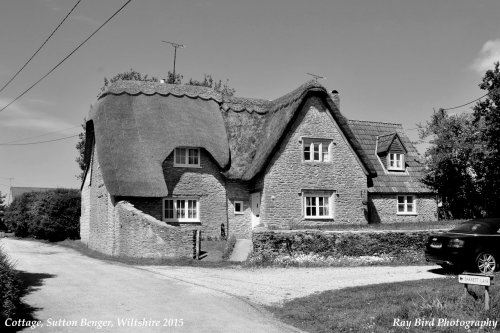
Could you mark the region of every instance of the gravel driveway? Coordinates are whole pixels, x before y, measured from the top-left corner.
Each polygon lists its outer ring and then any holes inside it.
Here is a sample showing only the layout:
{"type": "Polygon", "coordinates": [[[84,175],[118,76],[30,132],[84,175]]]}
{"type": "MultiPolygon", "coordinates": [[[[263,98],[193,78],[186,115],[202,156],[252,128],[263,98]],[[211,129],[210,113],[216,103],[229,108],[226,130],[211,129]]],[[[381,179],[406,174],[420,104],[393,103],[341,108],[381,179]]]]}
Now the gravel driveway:
{"type": "Polygon", "coordinates": [[[444,277],[429,271],[439,266],[403,266],[397,267],[381,266],[310,268],[261,268],[257,269],[227,268],[176,267],[168,266],[136,266],[140,268],[170,278],[215,290],[246,299],[257,304],[272,305],[294,298],[305,296],[322,291],[374,284],[436,278],[444,277]]]}

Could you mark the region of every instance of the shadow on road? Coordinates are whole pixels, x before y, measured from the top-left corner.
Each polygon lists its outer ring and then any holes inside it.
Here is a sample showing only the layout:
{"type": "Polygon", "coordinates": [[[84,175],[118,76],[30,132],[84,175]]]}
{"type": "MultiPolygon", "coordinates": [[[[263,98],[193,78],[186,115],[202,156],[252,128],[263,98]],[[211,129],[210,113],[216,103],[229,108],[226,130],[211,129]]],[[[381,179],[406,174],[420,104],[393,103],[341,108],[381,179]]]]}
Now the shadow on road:
{"type": "MultiPolygon", "coordinates": [[[[21,297],[24,297],[37,290],[44,284],[44,280],[49,278],[53,278],[57,275],[48,274],[44,273],[33,273],[22,271],[17,271],[21,286],[21,297]]],[[[5,327],[6,322],[1,322],[0,327],[2,332],[17,332],[23,330],[28,326],[19,326],[13,327],[12,323],[14,320],[18,322],[24,320],[24,322],[32,322],[37,320],[34,315],[35,312],[41,310],[41,308],[34,307],[26,303],[22,302],[18,308],[15,315],[9,323],[10,327],[5,327]]]]}

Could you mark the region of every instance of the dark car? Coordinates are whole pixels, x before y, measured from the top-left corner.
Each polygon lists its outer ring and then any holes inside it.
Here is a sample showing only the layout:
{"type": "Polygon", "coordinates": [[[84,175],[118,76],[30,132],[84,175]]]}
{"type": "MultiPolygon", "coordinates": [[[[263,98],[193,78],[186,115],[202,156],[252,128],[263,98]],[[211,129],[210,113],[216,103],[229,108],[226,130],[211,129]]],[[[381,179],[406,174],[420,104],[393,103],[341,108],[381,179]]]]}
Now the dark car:
{"type": "Polygon", "coordinates": [[[491,273],[497,269],[499,265],[500,255],[500,219],[478,219],[464,222],[456,226],[452,230],[445,232],[437,233],[429,237],[426,244],[425,253],[426,260],[440,265],[445,268],[452,266],[463,268],[470,268],[481,273],[491,273]]]}

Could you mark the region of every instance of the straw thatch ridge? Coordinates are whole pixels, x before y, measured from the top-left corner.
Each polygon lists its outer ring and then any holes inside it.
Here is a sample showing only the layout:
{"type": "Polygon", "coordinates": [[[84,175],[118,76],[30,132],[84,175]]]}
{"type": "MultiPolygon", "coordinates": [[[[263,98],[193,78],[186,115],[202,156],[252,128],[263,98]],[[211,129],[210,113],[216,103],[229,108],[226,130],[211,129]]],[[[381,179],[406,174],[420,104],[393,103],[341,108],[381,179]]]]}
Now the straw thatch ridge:
{"type": "Polygon", "coordinates": [[[349,124],[354,134],[375,167],[377,172],[377,177],[372,178],[373,186],[368,189],[373,193],[433,193],[433,191],[424,185],[421,180],[425,174],[425,168],[416,149],[411,141],[405,133],[401,124],[386,123],[367,121],[349,120],[349,124]],[[406,150],[405,162],[406,164],[406,172],[390,172],[385,169],[377,154],[377,138],[385,138],[382,140],[386,143],[387,137],[392,138],[390,144],[397,136],[406,150]]]}

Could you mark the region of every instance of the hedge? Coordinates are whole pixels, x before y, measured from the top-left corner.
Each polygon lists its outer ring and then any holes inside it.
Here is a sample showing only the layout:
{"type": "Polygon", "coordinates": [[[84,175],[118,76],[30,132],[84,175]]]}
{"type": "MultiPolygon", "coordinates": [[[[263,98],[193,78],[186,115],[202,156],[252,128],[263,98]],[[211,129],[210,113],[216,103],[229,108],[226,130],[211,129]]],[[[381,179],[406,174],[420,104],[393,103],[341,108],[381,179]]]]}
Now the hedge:
{"type": "Polygon", "coordinates": [[[2,323],[8,318],[12,318],[20,308],[21,303],[20,299],[21,295],[21,287],[16,273],[14,270],[13,266],[6,255],[0,247],[0,320],[2,323]]]}
{"type": "Polygon", "coordinates": [[[45,192],[36,192],[26,193],[15,199],[7,209],[5,213],[5,224],[19,237],[31,237],[53,241],[60,241],[67,238],[74,239],[79,239],[79,223],[81,200],[79,191],[70,189],[58,189],[45,192]]]}
{"type": "Polygon", "coordinates": [[[408,251],[423,251],[427,237],[434,231],[403,231],[399,232],[395,231],[385,232],[344,232],[310,231],[265,231],[263,232],[257,232],[253,234],[254,254],[265,253],[274,255],[285,254],[289,255],[300,254],[308,254],[313,253],[328,256],[338,255],[343,256],[364,256],[383,255],[396,256],[402,253],[408,253],[408,251]]]}

